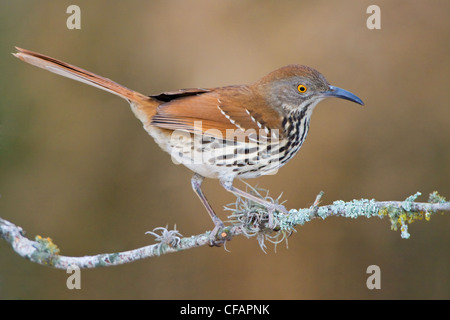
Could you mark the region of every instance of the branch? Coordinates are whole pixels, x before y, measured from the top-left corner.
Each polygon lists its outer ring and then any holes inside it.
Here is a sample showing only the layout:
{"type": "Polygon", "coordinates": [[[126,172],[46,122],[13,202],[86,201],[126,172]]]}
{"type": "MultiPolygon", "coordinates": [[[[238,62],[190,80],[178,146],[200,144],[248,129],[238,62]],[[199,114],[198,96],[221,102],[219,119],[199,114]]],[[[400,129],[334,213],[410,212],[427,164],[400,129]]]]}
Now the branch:
{"type": "MultiPolygon", "coordinates": [[[[428,221],[432,215],[438,212],[450,211],[450,203],[435,192],[430,195],[428,203],[415,202],[420,193],[410,196],[404,201],[388,201],[380,202],[364,199],[347,202],[341,201],[336,201],[329,205],[318,206],[324,192],[320,192],[311,208],[302,209],[291,209],[288,214],[277,213],[269,214],[265,208],[253,202],[238,198],[234,204],[225,208],[232,211],[228,226],[221,230],[219,235],[225,242],[236,236],[243,235],[250,237],[256,236],[262,249],[266,248],[265,239],[275,244],[287,239],[295,231],[294,227],[298,226],[317,218],[323,219],[334,216],[349,218],[368,217],[390,218],[392,230],[400,229],[402,238],[409,238],[408,224],[418,220],[424,219],[428,221]]],[[[172,230],[160,227],[148,233],[155,236],[155,244],[132,250],[118,253],[101,254],[93,256],[75,257],[62,256],[59,249],[50,238],[44,238],[37,235],[34,241],[27,239],[23,229],[6,220],[0,219],[0,237],[9,243],[15,252],[30,261],[60,269],[66,269],[70,266],[77,266],[81,268],[92,268],[119,265],[142,259],[194,248],[209,245],[210,241],[209,232],[189,237],[183,237],[176,229],[172,230]]],[[[265,199],[278,203],[279,199],[272,199],[266,194],[265,199]]],[[[253,189],[254,193],[261,197],[261,189],[253,189]]]]}

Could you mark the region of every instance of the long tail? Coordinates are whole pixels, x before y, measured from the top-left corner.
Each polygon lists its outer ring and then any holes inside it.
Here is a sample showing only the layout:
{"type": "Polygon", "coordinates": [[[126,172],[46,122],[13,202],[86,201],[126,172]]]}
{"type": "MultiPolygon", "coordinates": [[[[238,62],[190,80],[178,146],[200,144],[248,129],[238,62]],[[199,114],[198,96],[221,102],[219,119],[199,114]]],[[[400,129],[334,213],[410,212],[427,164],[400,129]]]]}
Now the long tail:
{"type": "Polygon", "coordinates": [[[127,88],[109,79],[105,78],[83,69],[53,58],[34,52],[16,47],[18,52],[12,54],[16,57],[23,61],[33,65],[68,78],[79,81],[117,95],[127,100],[132,105],[132,109],[136,116],[143,122],[144,126],[149,123],[150,120],[156,111],[156,107],[160,104],[160,102],[152,98],[127,88]]]}

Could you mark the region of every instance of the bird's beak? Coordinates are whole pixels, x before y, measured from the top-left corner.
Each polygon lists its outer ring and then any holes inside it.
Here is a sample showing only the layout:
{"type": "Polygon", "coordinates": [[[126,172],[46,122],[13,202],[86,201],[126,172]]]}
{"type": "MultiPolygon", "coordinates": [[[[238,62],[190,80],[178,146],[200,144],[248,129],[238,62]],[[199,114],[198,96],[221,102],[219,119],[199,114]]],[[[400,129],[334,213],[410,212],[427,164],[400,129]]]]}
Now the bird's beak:
{"type": "Polygon", "coordinates": [[[329,85],[329,90],[324,92],[323,95],[325,97],[335,97],[348,100],[357,103],[364,106],[364,102],[358,97],[352,93],[346,90],[333,86],[329,85]]]}

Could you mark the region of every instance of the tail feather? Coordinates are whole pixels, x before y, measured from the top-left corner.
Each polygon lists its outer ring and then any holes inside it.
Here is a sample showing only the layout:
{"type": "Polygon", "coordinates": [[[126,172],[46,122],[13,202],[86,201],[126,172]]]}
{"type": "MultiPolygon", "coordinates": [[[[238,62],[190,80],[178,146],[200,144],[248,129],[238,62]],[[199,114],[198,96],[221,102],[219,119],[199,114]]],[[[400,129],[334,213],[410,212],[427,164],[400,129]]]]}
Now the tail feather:
{"type": "Polygon", "coordinates": [[[23,61],[33,65],[68,78],[79,81],[117,95],[131,102],[143,103],[152,99],[149,97],[127,88],[109,79],[100,76],[83,69],[53,58],[34,52],[24,49],[16,47],[18,52],[12,54],[16,57],[23,61]]]}

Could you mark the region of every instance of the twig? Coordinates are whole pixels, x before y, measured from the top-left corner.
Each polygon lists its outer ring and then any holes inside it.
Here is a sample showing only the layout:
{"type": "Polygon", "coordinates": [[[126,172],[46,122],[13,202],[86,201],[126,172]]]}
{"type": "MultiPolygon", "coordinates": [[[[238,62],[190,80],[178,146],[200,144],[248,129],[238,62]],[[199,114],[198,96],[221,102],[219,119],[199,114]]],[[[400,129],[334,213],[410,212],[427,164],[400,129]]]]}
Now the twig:
{"type": "MultiPolygon", "coordinates": [[[[386,201],[380,202],[364,199],[347,202],[341,201],[335,201],[332,205],[319,206],[323,193],[321,191],[310,208],[290,210],[288,214],[276,213],[272,216],[273,221],[269,225],[269,215],[264,207],[250,201],[238,198],[233,208],[228,205],[227,209],[232,211],[230,218],[230,225],[219,232],[219,236],[228,239],[240,235],[248,237],[256,236],[262,249],[266,248],[264,241],[267,240],[276,244],[287,239],[290,234],[295,231],[295,227],[317,218],[323,219],[333,216],[352,218],[364,216],[368,218],[375,217],[388,217],[391,222],[391,229],[396,230],[400,229],[402,238],[409,238],[408,224],[421,219],[429,220],[432,215],[438,212],[450,211],[450,203],[435,192],[430,195],[428,202],[414,202],[420,193],[410,196],[404,201],[386,201]],[[267,226],[275,224],[274,229],[267,226]]],[[[154,236],[157,243],[133,250],[116,253],[101,254],[93,256],[75,257],[62,256],[59,249],[50,238],[44,238],[37,235],[34,241],[26,239],[23,229],[6,220],[0,219],[0,237],[9,243],[15,252],[21,256],[33,262],[61,269],[66,269],[70,266],[77,266],[81,268],[92,268],[118,265],[138,260],[203,246],[210,244],[209,232],[189,237],[182,237],[178,230],[168,230],[167,228],[159,227],[148,233],[154,236]]],[[[253,189],[253,192],[260,196],[262,189],[253,189]]],[[[279,199],[272,199],[266,193],[264,197],[278,203],[279,199]]]]}

